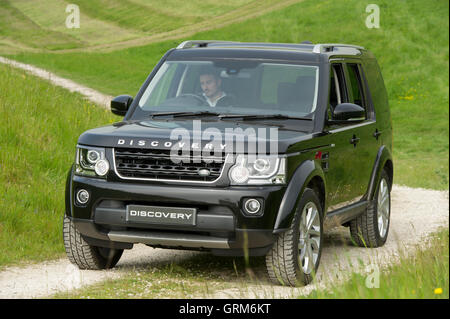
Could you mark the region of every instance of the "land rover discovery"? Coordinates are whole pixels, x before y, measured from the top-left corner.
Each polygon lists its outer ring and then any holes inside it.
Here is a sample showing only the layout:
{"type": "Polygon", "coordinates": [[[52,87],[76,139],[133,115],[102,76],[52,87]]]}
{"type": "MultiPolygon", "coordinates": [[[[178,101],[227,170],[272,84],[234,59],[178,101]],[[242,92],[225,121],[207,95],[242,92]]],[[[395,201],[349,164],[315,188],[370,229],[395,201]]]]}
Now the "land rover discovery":
{"type": "Polygon", "coordinates": [[[64,244],[69,260],[82,269],[102,269],[114,267],[125,249],[131,249],[135,243],[164,248],[201,250],[224,256],[265,256],[269,278],[275,283],[294,286],[308,284],[319,267],[324,232],[335,226],[348,226],[353,243],[365,247],[378,247],[384,244],[388,235],[390,215],[390,193],[393,181],[392,126],[386,91],[377,61],[371,52],[359,46],[339,44],[290,44],[213,41],[186,41],[165,54],[150,74],[135,97],[120,95],[111,102],[111,112],[124,117],[121,122],[86,131],[79,137],[75,160],[68,175],[66,187],[66,207],[63,225],[64,244]]]}

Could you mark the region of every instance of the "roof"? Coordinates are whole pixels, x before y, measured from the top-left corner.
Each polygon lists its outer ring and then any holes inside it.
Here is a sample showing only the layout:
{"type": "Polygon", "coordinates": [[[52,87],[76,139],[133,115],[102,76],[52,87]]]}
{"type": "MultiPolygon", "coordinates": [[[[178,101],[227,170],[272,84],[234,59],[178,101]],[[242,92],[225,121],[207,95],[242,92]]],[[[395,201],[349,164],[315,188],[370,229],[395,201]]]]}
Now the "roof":
{"type": "Polygon", "coordinates": [[[292,51],[301,53],[333,55],[360,55],[365,50],[363,47],[349,44],[337,44],[329,43],[313,44],[308,41],[301,43],[275,43],[253,42],[240,42],[213,40],[191,40],[183,42],[177,46],[177,49],[183,50],[190,49],[229,49],[252,50],[287,51],[292,51]]]}

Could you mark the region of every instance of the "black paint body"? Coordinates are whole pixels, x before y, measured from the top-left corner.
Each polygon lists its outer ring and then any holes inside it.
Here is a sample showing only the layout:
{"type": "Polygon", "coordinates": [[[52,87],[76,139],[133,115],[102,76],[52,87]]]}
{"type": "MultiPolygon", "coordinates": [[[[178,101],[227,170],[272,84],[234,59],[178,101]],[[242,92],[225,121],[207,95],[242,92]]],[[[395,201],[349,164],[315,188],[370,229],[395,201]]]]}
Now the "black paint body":
{"type": "MultiPolygon", "coordinates": [[[[159,146],[169,141],[170,131],[175,127],[182,127],[192,131],[192,119],[175,120],[137,120],[139,109],[137,103],[158,69],[165,60],[195,60],[217,58],[250,59],[287,63],[299,63],[319,66],[319,93],[314,121],[302,123],[307,129],[296,129],[297,120],[274,120],[247,122],[214,120],[214,118],[202,119],[204,125],[218,128],[222,131],[227,127],[238,126],[242,128],[274,127],[281,123],[286,127],[279,131],[278,152],[287,156],[287,179],[285,185],[254,186],[230,186],[226,171],[216,183],[205,184],[164,181],[138,181],[121,179],[111,167],[106,179],[76,176],[73,166],[68,175],[66,190],[66,215],[72,219],[85,239],[93,245],[121,248],[131,248],[133,244],[114,241],[107,235],[112,231],[166,232],[172,236],[183,236],[187,234],[225,238],[230,246],[226,249],[207,249],[217,254],[242,255],[248,247],[250,255],[264,255],[275,241],[277,235],[289,227],[300,196],[306,187],[313,188],[318,194],[323,206],[326,225],[342,225],[362,213],[373,197],[382,169],[388,171],[391,186],[393,182],[392,142],[392,126],[386,91],[379,67],[373,55],[368,50],[337,47],[327,52],[316,53],[312,52],[314,46],[307,44],[292,45],[258,44],[215,44],[207,47],[169,50],[148,77],[132,103],[122,122],[88,131],[82,134],[78,141],[78,145],[106,147],[106,159],[113,163],[113,150],[119,138],[125,141],[123,147],[137,147],[129,142],[144,139],[160,141],[159,146]],[[345,71],[343,80],[348,86],[349,78],[346,64],[359,65],[366,107],[366,119],[354,122],[332,121],[329,117],[329,96],[331,88],[331,72],[337,62],[345,71]],[[124,221],[127,204],[197,208],[198,219],[196,226],[170,226],[135,224],[124,221]],[[242,203],[245,198],[259,198],[264,204],[262,216],[248,216],[243,212],[242,203]],[[82,187],[90,192],[91,198],[86,206],[77,205],[74,201],[75,192],[82,187]]],[[[202,249],[181,245],[174,247],[162,242],[151,246],[194,249],[202,249]]],[[[347,102],[352,102],[352,94],[347,86],[347,102]]]]}

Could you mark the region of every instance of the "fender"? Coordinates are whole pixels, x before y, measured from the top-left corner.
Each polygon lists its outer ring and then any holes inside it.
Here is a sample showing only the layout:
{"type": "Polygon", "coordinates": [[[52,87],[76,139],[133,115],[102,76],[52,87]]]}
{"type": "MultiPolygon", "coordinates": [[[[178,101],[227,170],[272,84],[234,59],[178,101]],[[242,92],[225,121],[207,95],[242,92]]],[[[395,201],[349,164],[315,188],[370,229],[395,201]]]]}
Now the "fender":
{"type": "Polygon", "coordinates": [[[274,233],[279,233],[288,229],[294,215],[300,197],[309,181],[316,176],[320,176],[325,183],[325,180],[323,172],[320,166],[314,160],[306,160],[295,171],[291,179],[281,202],[274,228],[274,233]]]}
{"type": "MultiPolygon", "coordinates": [[[[379,148],[375,162],[372,172],[368,187],[367,194],[367,200],[373,200],[375,194],[376,188],[380,180],[381,172],[385,165],[388,160],[392,162],[392,155],[390,151],[387,147],[383,145],[379,148]]],[[[391,173],[391,179],[390,183],[392,188],[393,182],[393,171],[389,173],[391,173]]]]}
{"type": "Polygon", "coordinates": [[[67,175],[65,191],[65,210],[66,216],[72,217],[72,178],[74,169],[74,165],[72,165],[67,175]]]}

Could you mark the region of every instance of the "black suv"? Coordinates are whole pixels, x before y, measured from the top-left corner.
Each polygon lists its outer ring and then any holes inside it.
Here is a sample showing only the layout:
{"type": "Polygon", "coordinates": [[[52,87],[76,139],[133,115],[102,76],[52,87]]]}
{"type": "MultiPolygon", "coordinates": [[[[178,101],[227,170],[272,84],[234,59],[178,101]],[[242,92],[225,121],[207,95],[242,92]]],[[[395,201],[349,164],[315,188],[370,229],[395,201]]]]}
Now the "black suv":
{"type": "Polygon", "coordinates": [[[148,77],[135,98],[123,95],[111,101],[111,112],[125,117],[122,122],[86,131],[79,137],[75,161],[68,175],[66,187],[66,209],[63,228],[65,248],[70,261],[82,269],[102,269],[114,267],[125,249],[132,249],[134,242],[161,248],[205,250],[217,255],[238,256],[265,256],[269,277],[273,282],[291,286],[309,284],[318,268],[324,231],[334,226],[348,226],[354,242],[359,246],[376,247],[383,245],[387,239],[390,215],[390,193],[393,181],[392,126],[386,91],[379,67],[373,54],[361,47],[341,44],[287,44],[214,41],[186,41],[166,53],[148,77]]]}

